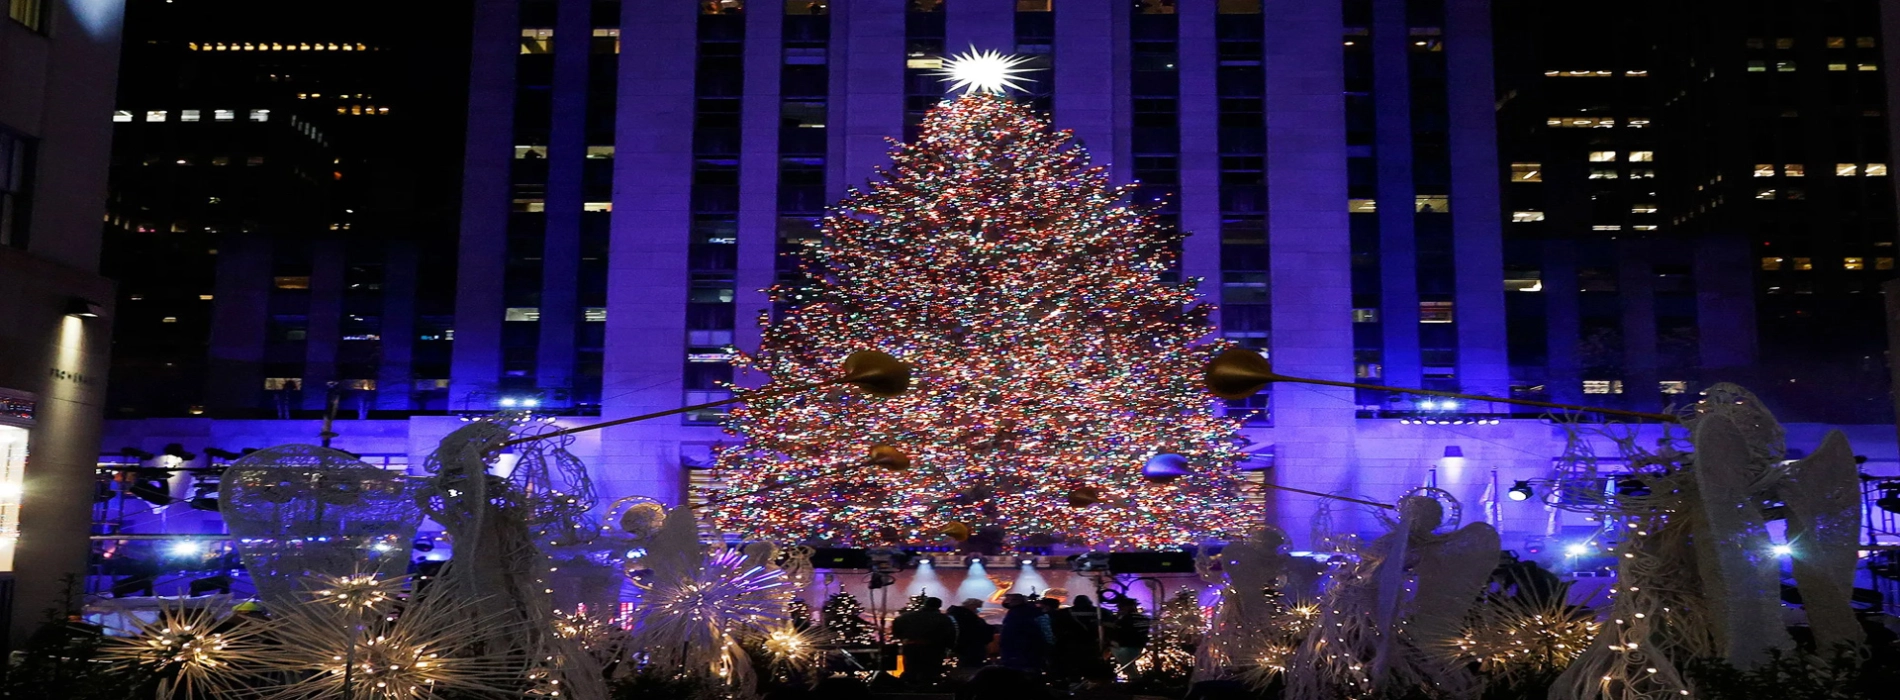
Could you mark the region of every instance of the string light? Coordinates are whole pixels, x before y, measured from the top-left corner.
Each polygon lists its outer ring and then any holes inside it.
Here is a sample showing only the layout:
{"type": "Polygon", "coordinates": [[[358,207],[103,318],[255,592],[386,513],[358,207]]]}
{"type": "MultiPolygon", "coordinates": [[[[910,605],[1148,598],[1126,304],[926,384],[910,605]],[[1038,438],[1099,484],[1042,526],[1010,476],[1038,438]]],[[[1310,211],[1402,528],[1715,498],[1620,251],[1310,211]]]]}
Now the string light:
{"type": "Polygon", "coordinates": [[[772,300],[789,308],[765,324],[760,351],[737,356],[737,367],[772,377],[774,386],[831,379],[838,359],[859,348],[878,347],[914,365],[915,386],[903,396],[872,401],[848,391],[753,399],[732,410],[727,427],[746,441],[717,455],[731,494],[790,484],[719,504],[711,511],[719,528],[777,542],[819,539],[852,544],[929,539],[948,521],[1001,526],[1016,535],[1042,533],[1129,548],[1163,546],[1234,535],[1260,515],[1249,512],[1234,464],[1243,457],[1236,418],[1223,416],[1200,384],[1200,370],[1212,349],[1199,343],[1213,330],[1192,284],[1164,284],[1182,235],[1130,200],[1135,190],[1114,186],[1067,132],[1052,130],[1027,107],[979,93],[943,103],[926,116],[918,142],[894,148],[889,177],[853,193],[824,219],[823,231],[801,250],[801,279],[771,288],[772,300]],[[859,461],[866,444],[891,444],[914,459],[910,470],[835,470],[835,465],[859,461]],[[1162,484],[1140,476],[1143,461],[1161,452],[1181,454],[1193,465],[1190,474],[1162,484]],[[1095,488],[1092,505],[1071,505],[1069,494],[1095,488]]]}

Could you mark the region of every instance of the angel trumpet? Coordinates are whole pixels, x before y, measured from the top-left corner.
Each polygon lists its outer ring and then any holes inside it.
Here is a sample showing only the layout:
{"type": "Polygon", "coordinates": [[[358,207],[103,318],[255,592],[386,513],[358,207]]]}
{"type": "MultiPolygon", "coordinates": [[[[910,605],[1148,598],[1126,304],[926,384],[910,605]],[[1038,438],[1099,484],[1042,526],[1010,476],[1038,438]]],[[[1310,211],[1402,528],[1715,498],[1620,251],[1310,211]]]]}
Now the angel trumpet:
{"type": "Polygon", "coordinates": [[[1668,422],[1679,422],[1679,418],[1673,415],[1473,394],[1357,383],[1289,376],[1275,372],[1267,358],[1252,350],[1235,347],[1219,353],[1204,368],[1204,381],[1210,392],[1223,399],[1243,399],[1251,396],[1273,383],[1295,383],[1381,391],[1520,405],[1668,422]]]}

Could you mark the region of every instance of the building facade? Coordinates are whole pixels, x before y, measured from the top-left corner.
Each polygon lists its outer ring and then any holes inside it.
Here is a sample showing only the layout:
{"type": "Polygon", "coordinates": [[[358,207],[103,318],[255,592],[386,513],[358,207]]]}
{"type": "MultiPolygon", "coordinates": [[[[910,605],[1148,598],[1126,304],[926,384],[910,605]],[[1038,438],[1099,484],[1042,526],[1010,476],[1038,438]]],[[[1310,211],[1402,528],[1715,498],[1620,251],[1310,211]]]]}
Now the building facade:
{"type": "Polygon", "coordinates": [[[179,3],[132,0],[117,108],[105,269],[121,286],[112,405],[115,418],[196,415],[230,418],[291,418],[324,410],[333,386],[344,410],[358,413],[444,409],[454,285],[453,260],[430,252],[454,247],[468,16],[452,9],[349,1],[289,8],[231,1],[179,3]],[[372,10],[380,21],[359,21],[372,10]]]}
{"type": "Polygon", "coordinates": [[[1500,134],[1506,169],[1506,278],[1514,391],[1558,400],[1643,409],[1684,400],[1714,381],[1736,382],[1755,390],[1788,421],[1880,424],[1893,422],[1881,284],[1894,277],[1895,208],[1888,168],[1891,123],[1878,2],[1683,2],[1617,4],[1598,12],[1559,15],[1513,5],[1504,21],[1523,30],[1502,36],[1500,134]]]}
{"type": "MultiPolygon", "coordinates": [[[[478,0],[474,5],[452,314],[407,336],[448,358],[409,376],[443,388],[425,402],[397,397],[410,386],[378,381],[367,400],[390,413],[343,413],[336,445],[392,466],[417,465],[461,417],[532,410],[573,426],[720,399],[759,379],[735,375],[726,360],[759,342],[758,319],[774,311],[762,291],[795,270],[784,255],[850,187],[864,184],[946,90],[933,73],[945,55],[974,48],[1036,57],[1033,86],[1019,96],[1071,131],[1118,182],[1138,182],[1166,221],[1188,231],[1179,272],[1217,306],[1221,335],[1266,353],[1285,375],[1660,409],[1664,383],[1743,378],[1752,361],[1729,343],[1664,343],[1682,325],[1705,337],[1744,330],[1754,317],[1715,253],[1635,234],[1593,239],[1594,233],[1661,234],[1674,225],[1659,178],[1663,108],[1648,109],[1662,64],[1621,63],[1560,68],[1622,71],[1606,81],[1614,110],[1557,115],[1542,105],[1585,110],[1596,102],[1562,95],[1555,75],[1538,96],[1519,86],[1511,45],[1494,46],[1493,6],[1483,0],[1142,0],[866,0],[827,2],[760,0],[478,0]],[[1499,113],[1537,115],[1522,142],[1498,135],[1499,113]],[[1587,187],[1610,179],[1596,171],[1617,171],[1615,201],[1596,206],[1587,187]],[[1613,118],[1620,128],[1574,128],[1579,119],[1613,118]],[[1593,221],[1587,233],[1559,227],[1559,220],[1593,221]],[[1658,392],[1609,391],[1646,382],[1658,392]]],[[[1249,417],[1246,430],[1279,485],[1390,500],[1421,485],[1445,489],[1465,504],[1467,520],[1497,521],[1511,547],[1568,531],[1536,504],[1502,504],[1500,484],[1547,476],[1567,445],[1563,429],[1510,406],[1284,384],[1230,408],[1249,417]]],[[[715,445],[732,442],[713,411],[580,433],[572,447],[607,498],[635,494],[682,502],[715,445]]],[[[114,422],[112,439],[145,454],[179,442],[191,453],[314,440],[318,423],[302,420],[225,421],[206,417],[114,422]]],[[[1269,493],[1270,519],[1307,544],[1309,523],[1372,531],[1376,519],[1305,496],[1269,493]]],[[[314,381],[310,364],[243,379],[314,381]]],[[[1791,429],[1791,445],[1812,449],[1822,425],[1791,429]]],[[[1879,465],[1894,459],[1886,444],[1861,447],[1879,465]]],[[[433,248],[422,259],[438,269],[452,263],[433,248]]]]}
{"type": "Polygon", "coordinates": [[[86,571],[93,473],[99,451],[113,310],[113,284],[98,274],[101,243],[97,224],[103,212],[110,131],[109,116],[119,49],[119,9],[115,3],[12,2],[0,24],[0,440],[0,569],[9,579],[8,639],[17,644],[44,621],[42,611],[73,601],[62,577],[86,571]]]}

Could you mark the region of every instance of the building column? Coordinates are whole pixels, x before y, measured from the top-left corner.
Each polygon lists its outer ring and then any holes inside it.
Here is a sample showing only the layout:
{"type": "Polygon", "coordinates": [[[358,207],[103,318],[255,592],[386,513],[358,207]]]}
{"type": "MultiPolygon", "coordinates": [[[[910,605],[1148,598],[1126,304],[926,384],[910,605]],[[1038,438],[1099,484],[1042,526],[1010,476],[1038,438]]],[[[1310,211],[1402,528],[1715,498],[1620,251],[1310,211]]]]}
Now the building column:
{"type": "Polygon", "coordinates": [[[545,389],[572,389],[576,358],[577,328],[583,313],[577,300],[580,273],[583,164],[587,145],[586,125],[592,26],[590,0],[560,0],[556,15],[551,126],[549,140],[546,214],[536,360],[536,386],[545,389]]]}
{"type": "Polygon", "coordinates": [[[385,249],[382,320],[379,342],[381,353],[377,379],[376,408],[380,410],[413,410],[418,408],[413,400],[414,391],[413,354],[416,336],[419,252],[417,244],[411,240],[391,241],[385,249]]]}
{"type": "Polygon", "coordinates": [[[833,3],[828,123],[830,127],[827,170],[827,198],[834,201],[842,197],[847,187],[860,187],[874,175],[875,169],[889,165],[887,139],[904,136],[905,4],[902,0],[857,0],[833,3]]]}
{"type": "MultiPolygon", "coordinates": [[[[1351,330],[1350,235],[1347,214],[1346,140],[1339,0],[1268,0],[1266,14],[1268,219],[1273,293],[1271,351],[1276,370],[1289,375],[1347,381],[1353,379],[1353,342],[1351,330]]],[[[1353,490],[1355,399],[1350,389],[1281,385],[1273,390],[1272,412],[1277,464],[1268,478],[1276,483],[1325,492],[1353,490]]],[[[1316,499],[1276,492],[1268,496],[1268,522],[1291,523],[1311,517],[1316,499]]]]}
{"type": "Polygon", "coordinates": [[[1400,387],[1423,387],[1420,329],[1415,199],[1409,65],[1409,34],[1404,0],[1375,0],[1371,41],[1374,64],[1374,151],[1376,174],[1375,202],[1379,236],[1380,313],[1382,380],[1376,383],[1400,387]]]}
{"type": "MultiPolygon", "coordinates": [[[[683,397],[688,255],[697,44],[698,4],[663,0],[631,0],[623,4],[623,41],[619,75],[615,171],[615,213],[612,220],[607,298],[611,312],[606,320],[604,362],[601,418],[608,420],[679,407],[683,397]]],[[[601,468],[597,476],[604,493],[645,495],[673,505],[682,501],[684,484],[676,439],[680,417],[607,428],[601,438],[601,468]]]]}
{"type": "Polygon", "coordinates": [[[1578,267],[1576,263],[1577,245],[1571,240],[1547,239],[1541,242],[1543,287],[1547,318],[1547,363],[1546,388],[1551,401],[1559,403],[1583,404],[1580,379],[1582,370],[1578,347],[1581,340],[1581,306],[1578,267]]]}
{"type": "Polygon", "coordinates": [[[1655,300],[1654,246],[1647,239],[1627,238],[1617,241],[1618,273],[1617,289],[1621,305],[1622,318],[1624,395],[1621,402],[1632,410],[1651,411],[1660,409],[1655,300]]]}
{"type": "MultiPolygon", "coordinates": [[[[1218,305],[1222,299],[1221,244],[1221,177],[1215,19],[1214,0],[1188,0],[1178,5],[1177,71],[1178,79],[1179,171],[1179,199],[1181,228],[1189,235],[1182,243],[1182,280],[1199,279],[1197,290],[1202,298],[1218,305]]],[[[1209,321],[1219,324],[1217,307],[1209,321]]]]}
{"type": "Polygon", "coordinates": [[[511,209],[510,178],[513,155],[513,117],[515,106],[515,76],[519,52],[519,4],[513,0],[478,0],[474,15],[460,236],[451,369],[452,382],[448,403],[452,409],[492,407],[493,395],[471,404],[470,398],[492,393],[498,382],[502,366],[503,285],[506,269],[507,232],[511,209]]]}
{"type": "MultiPolygon", "coordinates": [[[[735,343],[746,352],[757,351],[763,333],[757,319],[772,307],[765,290],[775,283],[778,248],[779,143],[782,110],[780,86],[784,62],[782,55],[784,19],[782,3],[769,3],[748,9],[746,21],[746,54],[744,58],[744,89],[741,108],[741,159],[739,165],[740,208],[737,221],[738,239],[735,303],[735,343]]],[[[740,372],[734,380],[745,386],[758,386],[766,379],[755,372],[740,372]]]]}
{"type": "Polygon", "coordinates": [[[242,412],[260,408],[260,393],[263,389],[266,322],[269,315],[268,304],[272,288],[272,241],[257,235],[234,234],[219,242],[214,289],[206,393],[206,409],[213,415],[242,412]]]}
{"type": "Polygon", "coordinates": [[[1449,132],[1452,208],[1457,271],[1455,278],[1459,384],[1465,392],[1503,396],[1509,387],[1509,366],[1505,318],[1501,203],[1489,0],[1447,0],[1445,4],[1449,132]]]}
{"type": "Polygon", "coordinates": [[[312,243],[312,258],[303,378],[302,407],[306,410],[322,410],[327,408],[328,382],[337,381],[336,360],[340,342],[340,322],[342,313],[346,263],[344,246],[338,240],[323,240],[312,243]]]}
{"type": "Polygon", "coordinates": [[[1743,232],[1711,232],[1696,239],[1693,275],[1696,281],[1698,334],[1704,340],[1699,347],[1705,377],[1720,377],[1729,369],[1752,370],[1758,359],[1755,287],[1755,270],[1759,267],[1752,255],[1752,243],[1743,232]]]}
{"type": "Polygon", "coordinates": [[[956,54],[968,51],[973,47],[979,51],[999,51],[1005,54],[1013,53],[1015,45],[1014,20],[1015,0],[953,0],[945,4],[945,49],[947,54],[956,54]]]}
{"type": "Polygon", "coordinates": [[[1117,182],[1127,182],[1132,165],[1124,152],[1129,146],[1125,137],[1118,139],[1115,103],[1118,94],[1125,96],[1127,51],[1116,49],[1126,45],[1125,7],[1115,2],[1071,2],[1059,5],[1055,14],[1056,29],[1053,79],[1055,83],[1053,115],[1055,127],[1073,130],[1078,143],[1089,150],[1093,164],[1110,166],[1117,182]],[[1117,16],[1124,18],[1120,35],[1123,43],[1117,43],[1117,16]],[[1115,70],[1103,71],[1103,65],[1114,65],[1115,70]]]}

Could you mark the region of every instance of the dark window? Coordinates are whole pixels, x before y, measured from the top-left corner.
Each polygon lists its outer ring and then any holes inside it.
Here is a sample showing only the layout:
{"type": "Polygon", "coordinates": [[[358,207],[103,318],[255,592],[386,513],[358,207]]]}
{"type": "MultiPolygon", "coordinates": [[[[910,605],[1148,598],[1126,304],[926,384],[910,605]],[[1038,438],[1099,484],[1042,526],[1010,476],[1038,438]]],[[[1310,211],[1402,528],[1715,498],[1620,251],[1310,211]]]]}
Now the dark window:
{"type": "MultiPolygon", "coordinates": [[[[34,163],[31,155],[33,143],[4,130],[0,130],[0,245],[24,249],[27,243],[29,177],[34,163]]],[[[18,7],[20,0],[14,0],[14,6],[18,7]]]]}

